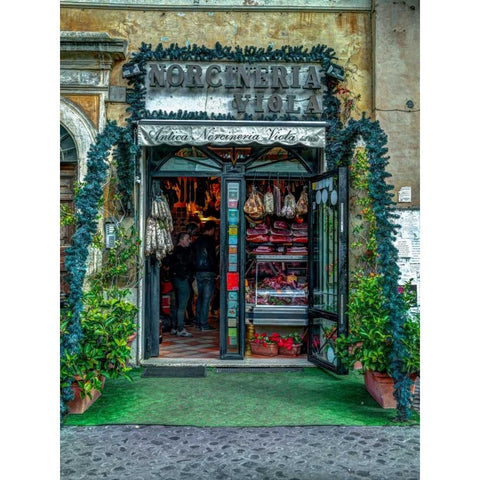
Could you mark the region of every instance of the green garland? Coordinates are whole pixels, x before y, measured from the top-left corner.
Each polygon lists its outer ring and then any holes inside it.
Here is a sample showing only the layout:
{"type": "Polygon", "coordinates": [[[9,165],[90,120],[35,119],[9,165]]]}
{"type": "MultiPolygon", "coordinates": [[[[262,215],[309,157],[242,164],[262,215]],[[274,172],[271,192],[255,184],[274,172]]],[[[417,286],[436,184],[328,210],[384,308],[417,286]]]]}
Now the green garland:
{"type": "MultiPolygon", "coordinates": [[[[388,139],[378,123],[363,117],[359,120],[350,120],[345,128],[340,119],[340,102],[335,94],[339,81],[327,76],[324,81],[326,88],[323,98],[323,110],[321,118],[329,123],[327,131],[326,153],[328,168],[350,164],[357,139],[360,135],[365,140],[370,168],[369,193],[377,227],[376,236],[378,247],[379,272],[384,278],[383,289],[390,318],[393,341],[393,351],[391,361],[397,402],[398,420],[406,420],[410,417],[411,379],[400,372],[406,355],[402,340],[405,319],[402,296],[397,292],[400,273],[397,263],[398,253],[394,245],[395,229],[391,188],[384,180],[391,175],[386,172],[388,161],[386,144],[388,139]]],[[[82,308],[81,297],[89,246],[97,227],[97,215],[107,168],[105,160],[110,148],[123,138],[123,145],[116,152],[125,162],[116,162],[120,167],[122,195],[126,198],[131,195],[132,175],[131,157],[138,153],[131,130],[122,130],[113,123],[109,123],[89,152],[88,171],[84,186],[75,201],[78,212],[77,230],[73,240],[74,245],[67,254],[66,267],[70,275],[71,294],[68,302],[73,313],[69,333],[62,340],[62,350],[75,351],[81,338],[79,316],[82,308]]],[[[160,44],[153,50],[150,44],[142,43],[138,53],[134,54],[129,64],[139,66],[140,74],[128,79],[127,97],[130,129],[137,120],[144,118],[169,118],[198,120],[207,119],[234,119],[230,116],[209,114],[205,112],[189,112],[180,110],[176,112],[148,112],[145,108],[145,92],[144,80],[146,62],[160,60],[204,61],[225,60],[242,63],[281,61],[286,62],[318,62],[326,72],[335,57],[333,49],[320,45],[315,46],[309,51],[300,46],[296,47],[285,46],[279,49],[251,47],[224,47],[218,42],[213,49],[197,45],[182,47],[172,43],[167,49],[160,44]]],[[[263,119],[298,120],[293,116],[283,117],[271,116],[263,119]]],[[[64,392],[64,400],[69,394],[64,392]]]]}
{"type": "MultiPolygon", "coordinates": [[[[70,290],[66,305],[62,311],[63,327],[60,343],[60,354],[62,359],[68,354],[77,353],[82,339],[82,331],[80,321],[81,314],[83,307],[83,289],[90,246],[98,227],[98,211],[103,199],[103,187],[107,179],[108,167],[107,159],[111,150],[116,144],[129,146],[127,152],[134,152],[136,147],[133,143],[133,138],[129,130],[117,126],[116,122],[108,122],[103,131],[96,137],[96,143],[92,144],[87,155],[87,171],[83,184],[75,195],[75,207],[76,229],[72,239],[72,245],[66,250],[65,263],[70,290]]],[[[67,412],[66,403],[73,398],[73,393],[70,387],[72,379],[61,379],[67,387],[62,388],[60,411],[62,417],[67,412]]],[[[121,176],[128,162],[124,159],[125,148],[117,150],[117,160],[121,176]]]]}

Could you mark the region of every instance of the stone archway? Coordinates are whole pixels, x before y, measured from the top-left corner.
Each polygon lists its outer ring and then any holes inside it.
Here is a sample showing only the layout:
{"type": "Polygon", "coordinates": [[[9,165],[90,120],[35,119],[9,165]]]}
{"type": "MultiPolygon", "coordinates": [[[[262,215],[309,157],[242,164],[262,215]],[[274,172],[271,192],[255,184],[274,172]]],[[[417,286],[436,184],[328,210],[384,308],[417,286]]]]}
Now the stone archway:
{"type": "MultiPolygon", "coordinates": [[[[87,155],[91,145],[95,143],[97,132],[89,118],[85,114],[76,104],[69,100],[62,97],[60,100],[60,124],[64,126],[73,138],[77,151],[77,160],[76,181],[81,182],[83,181],[87,172],[87,155]]],[[[87,265],[87,272],[93,272],[101,260],[100,256],[95,249],[90,249],[87,265]]],[[[102,227],[103,223],[101,221],[98,227],[102,227]]]]}
{"type": "Polygon", "coordinates": [[[74,139],[77,148],[78,160],[78,181],[82,181],[86,174],[87,170],[87,154],[91,144],[94,143],[97,132],[92,123],[81,109],[71,101],[65,98],[60,98],[60,123],[67,129],[74,139]]]}

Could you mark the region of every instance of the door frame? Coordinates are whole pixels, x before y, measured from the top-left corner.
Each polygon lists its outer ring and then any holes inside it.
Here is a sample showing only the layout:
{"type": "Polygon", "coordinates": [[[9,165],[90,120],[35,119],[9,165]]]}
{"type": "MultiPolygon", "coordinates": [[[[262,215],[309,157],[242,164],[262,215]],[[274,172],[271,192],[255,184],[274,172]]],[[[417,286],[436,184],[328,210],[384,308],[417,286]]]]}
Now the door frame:
{"type": "MultiPolygon", "coordinates": [[[[349,209],[349,174],[348,167],[339,167],[339,168],[311,177],[309,182],[310,200],[310,206],[309,223],[311,227],[309,231],[309,276],[310,280],[308,318],[308,342],[307,357],[310,362],[339,374],[345,374],[349,371],[341,364],[336,356],[331,362],[316,355],[314,348],[316,340],[314,330],[316,326],[315,319],[323,319],[336,323],[336,329],[337,335],[348,334],[348,317],[347,313],[348,295],[348,273],[349,263],[348,259],[349,245],[349,223],[348,219],[349,209]],[[337,272],[337,304],[336,313],[314,306],[314,292],[317,285],[313,284],[316,278],[314,270],[314,249],[318,248],[321,253],[320,244],[314,246],[314,233],[313,229],[316,224],[314,220],[314,190],[311,185],[333,177],[338,176],[338,215],[336,227],[338,232],[337,247],[337,257],[338,261],[337,272]]],[[[320,346],[319,352],[326,346],[326,340],[324,346],[320,346]]],[[[318,235],[319,242],[323,235],[318,235]]],[[[321,269],[324,264],[319,261],[321,269]]]]}

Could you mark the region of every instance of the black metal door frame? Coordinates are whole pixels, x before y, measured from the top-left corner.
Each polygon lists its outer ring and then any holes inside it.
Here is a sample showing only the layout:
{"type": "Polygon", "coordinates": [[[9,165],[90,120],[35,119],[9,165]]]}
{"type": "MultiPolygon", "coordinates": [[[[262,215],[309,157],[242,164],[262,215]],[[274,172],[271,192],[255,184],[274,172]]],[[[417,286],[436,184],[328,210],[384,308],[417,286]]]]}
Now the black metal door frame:
{"type": "Polygon", "coordinates": [[[221,193],[220,240],[220,359],[243,360],[245,352],[245,276],[245,220],[242,214],[245,195],[245,178],[243,166],[233,166],[226,163],[221,180],[221,193]],[[238,184],[239,188],[238,206],[237,245],[237,271],[231,271],[229,257],[230,253],[229,232],[231,225],[229,221],[229,205],[228,190],[230,184],[238,184]],[[234,347],[229,349],[228,335],[229,325],[229,311],[228,304],[231,296],[234,292],[227,290],[227,277],[228,273],[233,274],[238,273],[237,308],[238,319],[237,323],[236,352],[234,347]]]}
{"type": "MultiPolygon", "coordinates": [[[[348,332],[348,320],[346,309],[348,298],[348,208],[349,202],[348,171],[348,167],[341,167],[335,170],[310,178],[310,207],[309,222],[310,226],[309,233],[309,276],[310,280],[309,299],[309,310],[308,329],[309,333],[308,350],[308,360],[317,365],[342,374],[348,373],[336,356],[332,357],[333,347],[333,338],[329,337],[324,325],[336,326],[336,335],[348,332]],[[338,215],[334,226],[337,230],[336,241],[337,262],[336,279],[337,284],[336,301],[336,308],[332,311],[314,305],[314,296],[316,291],[320,286],[315,283],[318,279],[318,272],[314,272],[315,264],[314,258],[321,258],[321,247],[320,240],[325,238],[323,231],[324,225],[319,225],[315,216],[317,212],[316,194],[321,190],[313,190],[312,185],[337,177],[337,207],[338,215]]],[[[318,261],[318,267],[324,268],[324,259],[318,261]]]]}

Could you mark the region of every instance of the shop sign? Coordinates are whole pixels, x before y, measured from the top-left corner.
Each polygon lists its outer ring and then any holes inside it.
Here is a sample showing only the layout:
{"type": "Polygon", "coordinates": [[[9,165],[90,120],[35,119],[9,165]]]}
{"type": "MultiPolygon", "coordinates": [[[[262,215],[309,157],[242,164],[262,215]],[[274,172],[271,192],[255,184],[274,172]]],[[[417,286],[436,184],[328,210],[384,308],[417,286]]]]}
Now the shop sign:
{"type": "Polygon", "coordinates": [[[192,145],[197,146],[210,144],[215,145],[227,145],[231,144],[242,145],[256,144],[265,145],[281,144],[290,146],[301,145],[312,147],[325,147],[325,128],[321,126],[297,126],[294,121],[287,125],[274,127],[271,123],[267,126],[251,125],[240,126],[215,124],[216,125],[188,124],[166,124],[162,123],[144,124],[140,122],[138,128],[138,144],[143,146],[168,145],[178,146],[185,145],[192,145]]]}
{"type": "Polygon", "coordinates": [[[320,115],[322,111],[322,96],[323,88],[322,79],[324,72],[319,65],[295,64],[255,64],[217,63],[211,64],[188,62],[169,63],[165,62],[149,62],[146,66],[145,86],[146,90],[145,104],[147,110],[151,112],[161,110],[168,112],[176,112],[180,110],[195,112],[204,111],[219,114],[231,114],[243,118],[245,114],[251,115],[255,118],[262,115],[281,114],[299,115],[306,114],[320,115]]]}

